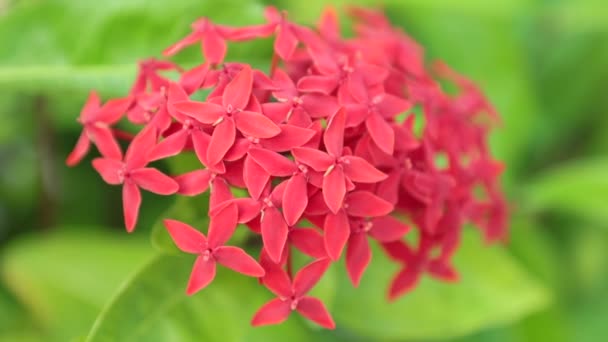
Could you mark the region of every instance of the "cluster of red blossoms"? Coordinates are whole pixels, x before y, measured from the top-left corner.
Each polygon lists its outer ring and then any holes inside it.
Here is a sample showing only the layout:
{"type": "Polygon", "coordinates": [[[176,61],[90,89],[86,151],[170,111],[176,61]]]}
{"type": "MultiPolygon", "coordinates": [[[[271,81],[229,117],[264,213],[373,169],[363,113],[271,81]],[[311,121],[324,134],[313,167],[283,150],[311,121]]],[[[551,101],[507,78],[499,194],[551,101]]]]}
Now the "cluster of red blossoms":
{"type": "Polygon", "coordinates": [[[140,189],[163,195],[197,196],[209,192],[209,228],[206,235],[185,223],[167,219],[164,224],[179,249],[197,256],[186,292],[191,295],[207,286],[215,277],[216,263],[257,279],[277,296],[254,315],[252,325],[280,324],[293,310],[326,328],[334,328],[334,322],[321,301],[306,295],[333,262],[345,255],[347,273],[356,287],[372,257],[368,240],[376,240],[390,259],[403,266],[390,283],[389,298],[394,299],[414,288],[424,273],[444,281],[456,281],[459,277],[451,262],[465,223],[475,223],[489,242],[505,237],[506,206],[497,181],[503,167],[491,158],[487,145],[487,134],[498,117],[477,86],[439,62],[427,71],[422,50],[410,37],[392,26],[382,14],[370,10],[350,9],[355,24],[353,38],[341,38],[335,13],[331,9],[324,12],[316,30],[287,21],[285,14],[268,7],[265,24],[237,28],[214,24],[206,18],[195,21],[190,34],[163,52],[168,57],[188,46],[200,43],[205,62],[187,71],[167,60],[147,60],[140,63],[138,76],[128,96],[101,104],[96,94],[92,92],[78,119],[85,128],[67,162],[71,166],[82,160],[93,142],[103,157],[94,159],[93,165],[107,183],[122,186],[125,225],[129,233],[135,228],[141,201],[140,189]],[[227,43],[272,37],[275,49],[268,74],[245,63],[225,62],[227,43]],[[202,167],[181,175],[169,176],[147,165],[154,161],[194,151],[202,167]],[[263,247],[257,261],[240,248],[226,245],[240,223],[262,238],[263,247]],[[293,275],[292,255],[297,250],[313,260],[293,275]],[[115,127],[122,118],[142,127],[135,137],[115,127]],[[454,95],[443,90],[440,82],[449,82],[459,89],[454,95]],[[230,189],[246,189],[247,197],[236,197],[230,189]],[[125,154],[116,140],[130,141],[125,154]],[[166,75],[167,71],[181,75],[175,81],[166,75]]]}

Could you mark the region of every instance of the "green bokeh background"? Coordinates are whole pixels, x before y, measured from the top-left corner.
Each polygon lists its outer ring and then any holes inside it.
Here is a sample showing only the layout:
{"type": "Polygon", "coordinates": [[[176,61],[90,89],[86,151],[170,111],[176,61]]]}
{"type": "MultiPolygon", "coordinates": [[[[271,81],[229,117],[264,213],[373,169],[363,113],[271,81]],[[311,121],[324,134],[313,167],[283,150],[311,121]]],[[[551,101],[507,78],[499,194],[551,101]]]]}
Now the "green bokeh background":
{"type": "MultiPolygon", "coordinates": [[[[193,0],[156,1],[136,0],[109,0],[102,2],[71,0],[0,0],[0,239],[0,341],[132,341],[189,341],[314,340],[407,341],[433,340],[466,341],[602,341],[608,338],[608,63],[608,4],[603,0],[410,0],[354,1],[362,5],[383,6],[390,19],[424,45],[429,61],[439,58],[479,83],[502,115],[503,124],[492,136],[492,149],[508,168],[503,181],[512,209],[511,239],[503,246],[483,247],[471,228],[456,261],[464,277],[461,285],[445,285],[426,279],[418,290],[395,304],[385,304],[382,296],[391,267],[379,256],[357,291],[345,286],[343,270],[335,266],[315,291],[329,304],[339,327],[334,333],[320,331],[294,316],[282,327],[253,330],[247,324],[256,307],[271,296],[261,288],[227,272],[220,274],[216,285],[188,300],[182,295],[190,260],[166,255],[166,238],[152,228],[162,212],[172,205],[171,199],[145,195],[138,232],[129,236],[123,231],[119,188],[106,186],[88,164],[90,160],[71,170],[63,164],[80,131],[75,119],[90,89],[97,88],[104,98],[124,94],[133,78],[137,59],[158,55],[162,49],[188,32],[190,22],[203,15],[225,24],[261,23],[264,5],[273,4],[288,10],[292,19],[312,25],[327,2],[318,0],[294,1],[233,0],[227,1],[193,0]]],[[[268,41],[231,48],[229,59],[246,61],[264,68],[270,56],[268,41]]],[[[200,56],[197,47],[178,55],[178,61],[193,65],[200,56]]],[[[347,0],[331,2],[339,9],[347,0]]],[[[180,203],[180,209],[194,204],[180,203]]]]}

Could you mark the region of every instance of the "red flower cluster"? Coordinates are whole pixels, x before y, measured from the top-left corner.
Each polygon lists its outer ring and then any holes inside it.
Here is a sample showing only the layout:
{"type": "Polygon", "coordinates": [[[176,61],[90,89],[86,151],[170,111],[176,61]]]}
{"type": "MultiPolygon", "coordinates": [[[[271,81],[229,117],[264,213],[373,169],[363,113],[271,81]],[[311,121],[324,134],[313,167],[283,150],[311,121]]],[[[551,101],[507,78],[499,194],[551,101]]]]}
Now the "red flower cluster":
{"type": "Polygon", "coordinates": [[[103,157],[93,160],[94,167],[108,184],[122,185],[125,224],[129,233],[135,228],[141,201],[140,188],[163,195],[178,194],[191,197],[210,192],[210,224],[207,236],[184,223],[166,219],[165,225],[176,244],[183,252],[197,255],[187,290],[190,295],[202,289],[214,279],[217,263],[259,280],[278,297],[262,307],[251,321],[255,326],[283,322],[293,310],[324,327],[333,328],[335,324],[321,301],[306,295],[333,262],[345,254],[347,272],[356,287],[372,257],[368,239],[376,240],[389,257],[403,267],[390,284],[389,298],[395,298],[414,288],[421,276],[426,274],[447,282],[459,279],[450,261],[460,241],[462,226],[469,221],[477,225],[489,242],[505,236],[506,206],[497,180],[502,168],[490,155],[486,139],[491,125],[498,117],[477,86],[439,62],[430,71],[425,68],[422,50],[409,36],[391,26],[383,14],[358,8],[349,11],[355,22],[355,38],[341,38],[335,12],[325,11],[316,30],[287,21],[285,14],[268,7],[265,24],[239,28],[217,25],[205,18],[192,24],[192,33],[163,52],[169,57],[190,45],[201,43],[205,63],[186,71],[170,61],[147,60],[140,63],[138,77],[128,96],[101,104],[96,94],[92,93],[79,118],[85,130],[67,161],[72,166],[81,160],[93,142],[103,157]],[[268,75],[243,63],[225,62],[227,43],[273,37],[274,54],[268,75]],[[203,167],[181,175],[169,176],[149,166],[150,162],[193,151],[203,167]],[[262,251],[258,262],[240,248],[225,245],[239,224],[244,224],[263,241],[262,251]],[[293,275],[291,254],[296,250],[310,257],[313,261],[293,275]],[[143,128],[134,137],[114,128],[123,117],[143,128]],[[444,92],[439,81],[452,83],[459,89],[455,95],[444,92]],[[124,157],[116,138],[131,141],[124,157]],[[230,188],[247,189],[248,197],[235,197],[230,188]],[[165,75],[167,70],[181,75],[176,81],[165,75]],[[192,95],[207,97],[205,101],[191,100],[192,95]]]}

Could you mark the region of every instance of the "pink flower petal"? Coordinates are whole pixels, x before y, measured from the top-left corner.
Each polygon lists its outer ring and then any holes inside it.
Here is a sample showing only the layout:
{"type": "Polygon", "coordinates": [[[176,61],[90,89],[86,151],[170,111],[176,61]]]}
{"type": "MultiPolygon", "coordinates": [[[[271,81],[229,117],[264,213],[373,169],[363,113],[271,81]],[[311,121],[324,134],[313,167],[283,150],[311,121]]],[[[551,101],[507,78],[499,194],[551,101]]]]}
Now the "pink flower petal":
{"type": "Polygon", "coordinates": [[[122,152],[111,131],[109,128],[103,128],[95,126],[88,126],[87,131],[91,138],[102,155],[107,158],[122,159],[122,152]]]}
{"type": "Polygon", "coordinates": [[[87,122],[96,119],[95,117],[100,107],[101,103],[99,96],[96,91],[91,91],[88,97],[86,102],[81,110],[80,114],[80,118],[83,122],[87,122]]]}
{"type": "Polygon", "coordinates": [[[207,151],[207,160],[210,165],[214,165],[220,162],[229,149],[231,148],[235,140],[236,132],[235,124],[233,120],[227,118],[215,127],[207,151]]]}
{"type": "Polygon", "coordinates": [[[395,134],[393,129],[387,121],[378,114],[372,113],[374,114],[369,115],[366,121],[365,121],[367,129],[371,136],[373,141],[381,150],[390,155],[392,155],[394,150],[395,140],[395,134]]]}
{"type": "Polygon", "coordinates": [[[288,227],[282,215],[278,209],[274,207],[270,207],[264,211],[261,223],[261,230],[264,247],[271,259],[275,262],[279,262],[288,236],[288,227]]]}
{"type": "Polygon", "coordinates": [[[308,204],[307,185],[306,175],[299,173],[290,178],[287,182],[285,190],[283,194],[282,203],[283,201],[283,213],[286,221],[289,226],[294,226],[302,216],[308,204]]]}
{"type": "Polygon", "coordinates": [[[88,152],[90,148],[90,142],[88,136],[84,130],[79,137],[76,144],[74,148],[67,158],[65,163],[69,166],[74,166],[80,162],[88,152]]]}
{"type": "Polygon", "coordinates": [[[195,254],[200,253],[207,248],[207,240],[203,233],[197,230],[189,225],[179,221],[169,219],[165,219],[163,222],[168,232],[179,249],[187,253],[195,254]]]}
{"type": "Polygon", "coordinates": [[[150,154],[149,160],[153,161],[170,157],[179,154],[184,148],[187,142],[189,137],[188,132],[184,130],[181,130],[172,134],[166,138],[153,148],[150,154]]]}
{"type": "Polygon", "coordinates": [[[446,282],[457,282],[460,278],[458,272],[450,265],[443,261],[439,260],[436,260],[429,263],[427,270],[429,274],[436,278],[446,282]]]}
{"type": "Polygon", "coordinates": [[[327,170],[334,162],[333,158],[327,154],[321,151],[312,148],[304,147],[297,147],[292,150],[292,153],[296,160],[311,167],[316,171],[322,172],[327,170]]]}
{"type": "Polygon", "coordinates": [[[216,32],[214,28],[206,30],[202,38],[202,45],[203,53],[206,59],[209,63],[216,64],[220,63],[223,61],[227,51],[226,43],[222,37],[216,32]]]}
{"type": "Polygon", "coordinates": [[[333,213],[337,213],[342,207],[346,192],[346,182],[344,174],[341,167],[334,167],[329,173],[324,176],[323,181],[323,195],[326,203],[328,207],[333,213]]]}
{"type": "Polygon", "coordinates": [[[348,162],[342,163],[345,175],[352,181],[362,183],[376,183],[386,179],[387,175],[377,169],[367,161],[362,158],[354,156],[347,156],[343,158],[348,162]]]}
{"type": "Polygon", "coordinates": [[[206,261],[204,256],[199,256],[196,260],[193,267],[190,278],[188,283],[186,292],[188,295],[192,295],[206,287],[210,284],[215,277],[216,273],[216,261],[209,257],[206,261]]]}
{"type": "Polygon", "coordinates": [[[254,316],[251,322],[252,326],[260,326],[278,324],[284,322],[288,317],[291,312],[290,304],[288,301],[276,298],[263,305],[254,316]]]}
{"type": "Polygon", "coordinates": [[[379,217],[373,220],[373,224],[372,228],[369,232],[369,235],[375,239],[381,242],[388,242],[398,240],[402,238],[411,228],[411,227],[403,223],[396,218],[391,216],[382,216],[384,217],[379,217]]]}
{"type": "Polygon", "coordinates": [[[335,157],[341,156],[343,151],[344,140],[345,118],[346,118],[344,109],[340,109],[331,119],[329,122],[326,130],[323,137],[325,146],[329,154],[335,157]]]}
{"type": "Polygon", "coordinates": [[[321,94],[306,94],[301,97],[302,101],[302,106],[305,110],[310,115],[314,118],[322,118],[329,117],[338,111],[339,107],[338,103],[335,97],[321,94]]]}
{"type": "Polygon", "coordinates": [[[357,217],[378,217],[390,214],[394,208],[391,203],[383,199],[368,191],[357,190],[350,193],[346,196],[345,205],[346,211],[349,215],[357,217]]]}
{"type": "Polygon", "coordinates": [[[414,270],[414,268],[406,267],[398,273],[392,280],[389,288],[389,292],[388,296],[389,300],[394,300],[403,295],[409,292],[415,288],[418,283],[420,278],[419,273],[414,270]]]}
{"type": "Polygon", "coordinates": [[[175,193],[179,188],[177,182],[170,177],[162,173],[158,170],[154,168],[142,168],[131,171],[131,177],[136,184],[140,187],[151,192],[163,195],[169,195],[175,193]]]}
{"type": "Polygon", "coordinates": [[[178,42],[170,46],[163,51],[163,55],[167,56],[171,56],[175,54],[187,46],[191,45],[195,43],[202,38],[203,34],[202,32],[193,32],[178,42]]]}
{"type": "Polygon", "coordinates": [[[332,260],[337,260],[339,259],[351,233],[350,226],[346,213],[341,209],[337,214],[328,214],[325,219],[324,227],[325,235],[324,234],[325,249],[332,260]]]}
{"type": "Polygon", "coordinates": [[[222,97],[222,101],[224,108],[232,107],[234,109],[244,109],[249,101],[250,99],[253,83],[253,76],[251,67],[249,65],[245,64],[241,70],[226,87],[222,97]]]}
{"type": "Polygon", "coordinates": [[[244,135],[259,138],[271,138],[279,134],[282,130],[274,122],[265,116],[259,113],[248,111],[244,111],[237,114],[235,118],[237,127],[244,135]]]}
{"type": "Polygon", "coordinates": [[[330,260],[325,258],[314,261],[308,264],[298,271],[294,278],[293,285],[293,292],[296,297],[300,297],[304,295],[310,291],[318,282],[324,274],[330,265],[330,260]]]}
{"type": "Polygon", "coordinates": [[[264,269],[250,256],[245,251],[240,248],[229,246],[223,246],[216,249],[213,254],[217,261],[220,264],[242,274],[254,277],[263,277],[265,273],[264,269]]]}
{"type": "Polygon", "coordinates": [[[139,189],[135,183],[129,181],[124,183],[122,191],[123,209],[124,218],[126,230],[131,233],[135,228],[137,221],[140,207],[141,203],[141,194],[139,189]]]}
{"type": "Polygon", "coordinates": [[[95,169],[102,177],[105,182],[112,185],[117,185],[122,183],[124,179],[119,176],[119,172],[124,169],[124,163],[119,160],[104,158],[97,158],[92,161],[92,164],[95,169]]]}
{"type": "Polygon", "coordinates": [[[335,324],[331,316],[327,310],[322,302],[318,299],[311,297],[304,297],[299,301],[297,306],[297,310],[300,314],[323,327],[329,329],[335,329],[335,324]]]}
{"type": "Polygon", "coordinates": [[[354,287],[358,287],[360,280],[372,257],[366,234],[362,233],[357,233],[350,236],[346,253],[346,266],[349,276],[354,287]]]}
{"type": "Polygon", "coordinates": [[[187,101],[181,101],[173,104],[174,110],[178,112],[193,118],[202,123],[208,124],[212,124],[219,120],[226,112],[224,108],[220,105],[209,102],[187,101]]]}
{"type": "Polygon", "coordinates": [[[289,60],[293,54],[295,50],[298,43],[298,40],[288,28],[287,25],[282,25],[280,29],[277,34],[274,46],[275,50],[280,57],[284,60],[289,60]]]}
{"type": "Polygon", "coordinates": [[[310,228],[293,228],[289,233],[289,240],[291,244],[303,253],[317,259],[328,257],[327,256],[324,246],[323,237],[317,230],[310,228]]]}
{"type": "Polygon", "coordinates": [[[252,158],[247,156],[244,163],[243,174],[243,179],[252,198],[255,199],[259,199],[261,195],[269,181],[270,177],[269,173],[252,158]]]}
{"type": "Polygon", "coordinates": [[[175,181],[176,181],[179,187],[178,194],[188,196],[195,196],[204,193],[210,187],[211,174],[208,170],[197,170],[186,173],[179,176],[175,177],[175,181]]]}
{"type": "Polygon", "coordinates": [[[338,81],[335,77],[329,76],[318,76],[305,76],[300,79],[297,84],[298,90],[304,92],[315,92],[327,95],[329,95],[335,90],[338,85],[338,81]]]}
{"type": "Polygon", "coordinates": [[[281,177],[285,177],[290,176],[298,170],[296,166],[293,162],[282,155],[278,153],[269,150],[258,148],[250,148],[249,155],[267,172],[273,176],[281,177]]]}
{"type": "Polygon", "coordinates": [[[228,204],[214,216],[210,220],[208,235],[208,243],[210,248],[215,248],[224,245],[231,237],[238,223],[238,211],[235,204],[228,204]]]}

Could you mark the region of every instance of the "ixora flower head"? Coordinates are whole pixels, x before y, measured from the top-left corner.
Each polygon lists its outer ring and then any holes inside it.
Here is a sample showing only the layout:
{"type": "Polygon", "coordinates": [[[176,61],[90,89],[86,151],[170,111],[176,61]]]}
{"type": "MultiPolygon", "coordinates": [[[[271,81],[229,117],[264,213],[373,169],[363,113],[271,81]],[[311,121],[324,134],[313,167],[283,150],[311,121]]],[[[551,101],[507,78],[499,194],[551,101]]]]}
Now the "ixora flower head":
{"type": "Polygon", "coordinates": [[[193,23],[191,33],[164,51],[170,57],[189,45],[202,44],[203,63],[187,70],[170,61],[150,59],[140,62],[136,81],[127,96],[102,103],[93,91],[78,118],[84,130],[66,163],[76,165],[94,144],[102,156],[93,160],[93,166],[107,183],[122,186],[125,227],[131,233],[137,225],[142,189],[162,195],[209,196],[209,227],[206,234],[172,217],[165,217],[165,227],[180,250],[197,256],[186,292],[194,295],[213,281],[218,264],[253,278],[277,296],[253,315],[254,326],[281,323],[294,311],[324,327],[336,326],[321,300],[307,295],[334,261],[344,257],[347,272],[355,287],[359,284],[372,257],[371,239],[382,247],[378,250],[402,266],[388,286],[388,299],[394,299],[415,288],[421,276],[428,275],[449,283],[460,278],[451,261],[458,247],[464,223],[474,223],[489,242],[506,237],[506,206],[498,181],[503,167],[491,157],[487,144],[488,131],[499,118],[478,87],[441,62],[426,69],[422,49],[410,37],[390,24],[381,13],[357,8],[349,11],[355,24],[353,38],[342,38],[334,10],[326,10],[315,30],[289,21],[286,14],[268,7],[264,24],[238,28],[215,24],[205,17],[193,23]],[[229,44],[258,39],[273,39],[273,56],[267,73],[242,62],[225,62],[229,44]],[[148,164],[162,159],[194,152],[201,166],[181,175],[166,175],[148,164]],[[252,235],[261,235],[261,251],[256,259],[242,248],[226,245],[236,229],[249,229],[252,235]],[[124,119],[141,128],[135,135],[115,128],[124,119]],[[295,271],[292,256],[295,252],[310,259],[304,267],[295,271]],[[440,86],[447,81],[459,90],[449,94],[440,86]],[[246,190],[247,196],[234,197],[232,189],[246,190]],[[118,139],[130,143],[124,154],[118,139]]]}

